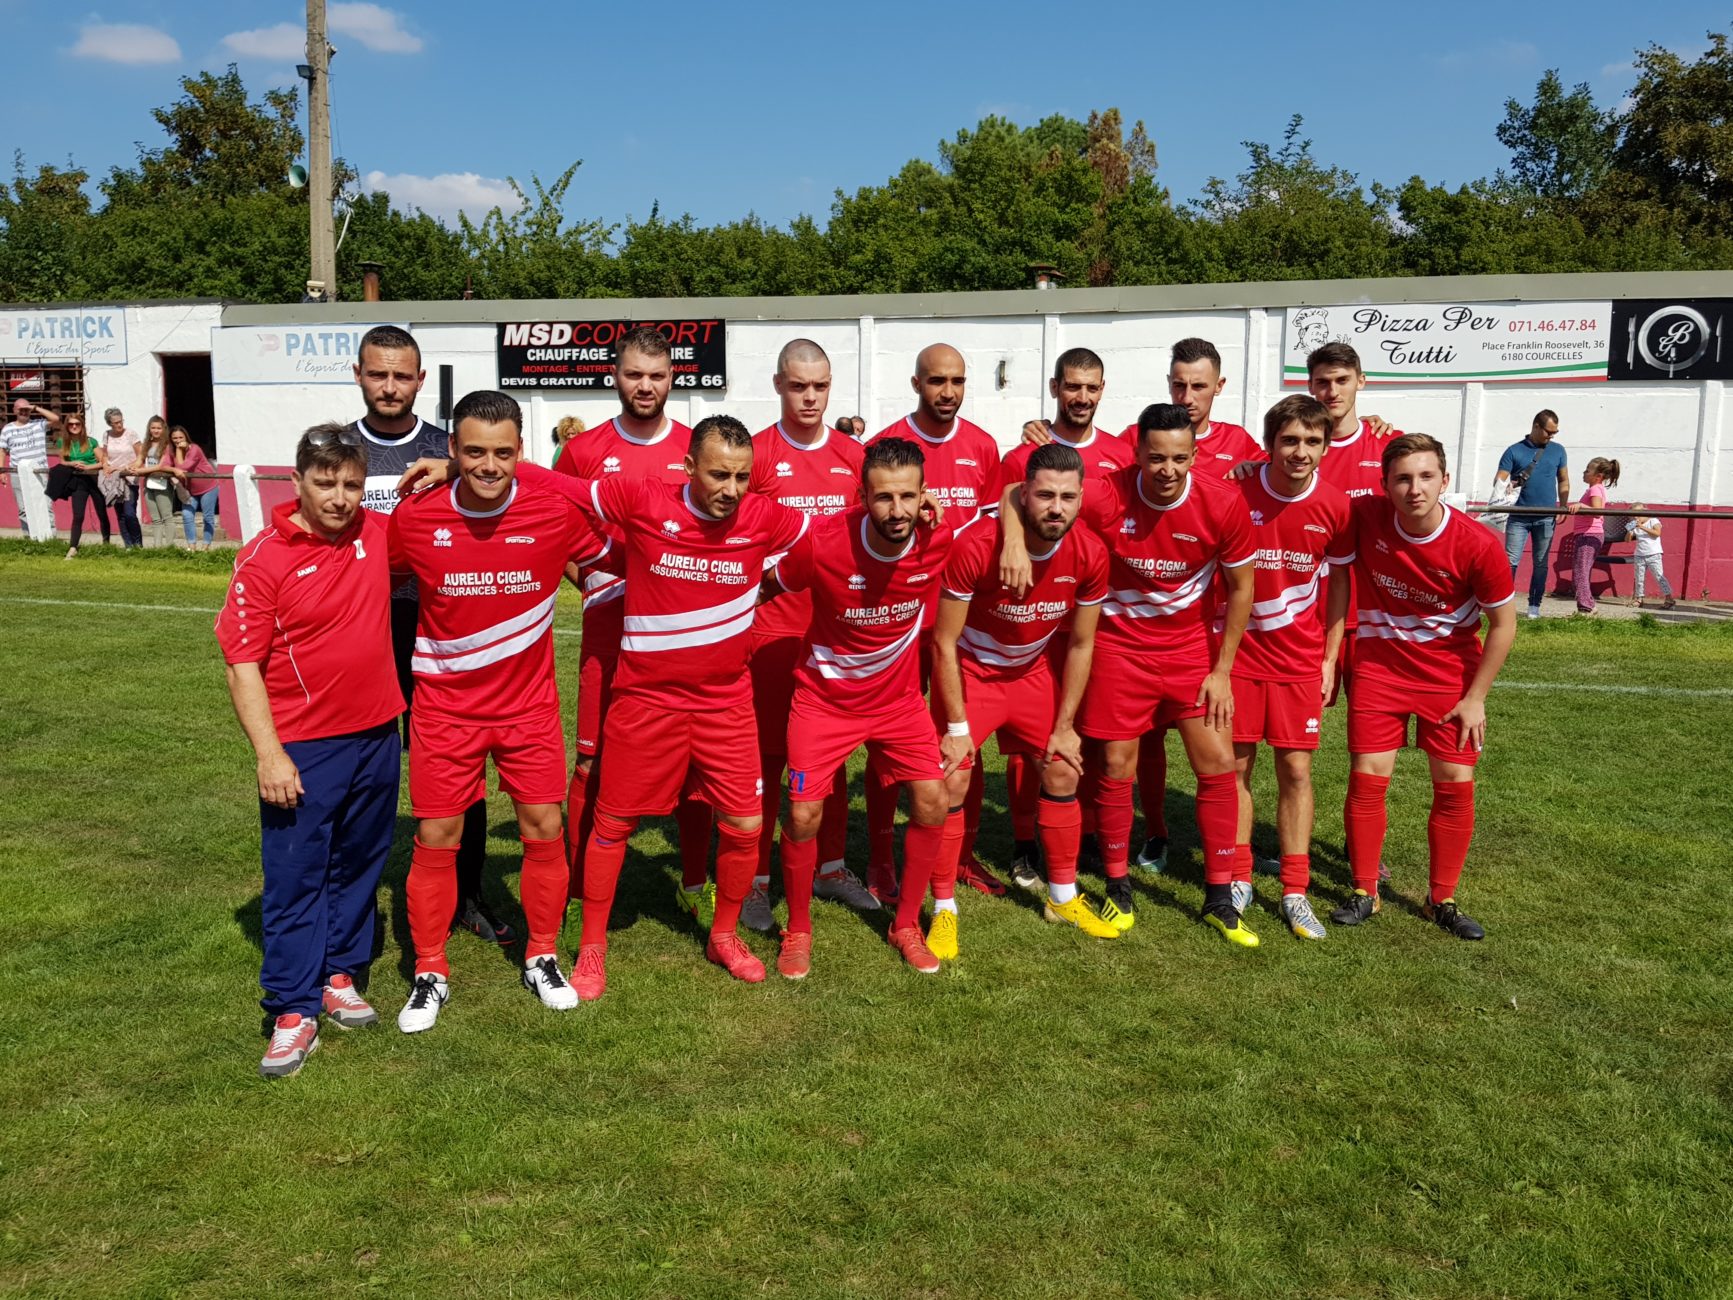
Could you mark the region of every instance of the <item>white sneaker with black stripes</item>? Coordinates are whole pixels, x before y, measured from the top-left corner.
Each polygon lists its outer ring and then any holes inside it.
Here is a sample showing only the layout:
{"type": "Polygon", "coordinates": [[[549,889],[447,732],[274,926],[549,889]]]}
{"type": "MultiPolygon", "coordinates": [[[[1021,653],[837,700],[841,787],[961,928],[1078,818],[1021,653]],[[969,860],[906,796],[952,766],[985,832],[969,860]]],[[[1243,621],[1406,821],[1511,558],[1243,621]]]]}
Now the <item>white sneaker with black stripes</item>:
{"type": "Polygon", "coordinates": [[[397,1017],[398,1028],[405,1034],[427,1031],[435,1025],[441,1008],[449,998],[449,985],[446,977],[430,972],[415,975],[409,999],[397,1017]]]}
{"type": "Polygon", "coordinates": [[[549,1009],[563,1011],[575,1008],[579,1001],[577,993],[561,973],[556,956],[544,955],[526,963],[522,976],[523,983],[549,1009]]]}

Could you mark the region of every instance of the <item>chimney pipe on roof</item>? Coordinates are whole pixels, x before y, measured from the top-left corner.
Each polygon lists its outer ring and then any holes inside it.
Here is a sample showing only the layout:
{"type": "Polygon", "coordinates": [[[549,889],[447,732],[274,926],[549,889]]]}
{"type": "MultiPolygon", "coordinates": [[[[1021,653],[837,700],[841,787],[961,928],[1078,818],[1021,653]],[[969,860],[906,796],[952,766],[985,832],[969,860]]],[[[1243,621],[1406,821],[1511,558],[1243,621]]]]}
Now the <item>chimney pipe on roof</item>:
{"type": "Polygon", "coordinates": [[[381,298],[381,280],[382,264],[375,262],[365,261],[358,264],[363,277],[363,300],[367,302],[378,302],[381,298]]]}

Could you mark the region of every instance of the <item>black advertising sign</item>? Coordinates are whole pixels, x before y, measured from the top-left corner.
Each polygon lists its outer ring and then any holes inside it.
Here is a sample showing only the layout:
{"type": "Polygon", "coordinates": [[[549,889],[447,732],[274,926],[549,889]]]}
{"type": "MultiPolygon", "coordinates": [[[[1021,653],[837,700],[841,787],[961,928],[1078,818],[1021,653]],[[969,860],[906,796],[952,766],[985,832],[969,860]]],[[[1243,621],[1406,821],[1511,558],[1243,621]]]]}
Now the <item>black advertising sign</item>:
{"type": "Polygon", "coordinates": [[[1608,377],[1611,381],[1689,380],[1733,380],[1733,299],[1613,300],[1608,377]]]}
{"type": "Polygon", "coordinates": [[[607,320],[500,322],[496,339],[500,389],[584,389],[613,387],[617,343],[634,329],[646,324],[667,336],[671,348],[672,388],[717,391],[726,389],[726,322],[721,319],[661,321],[607,320]]]}

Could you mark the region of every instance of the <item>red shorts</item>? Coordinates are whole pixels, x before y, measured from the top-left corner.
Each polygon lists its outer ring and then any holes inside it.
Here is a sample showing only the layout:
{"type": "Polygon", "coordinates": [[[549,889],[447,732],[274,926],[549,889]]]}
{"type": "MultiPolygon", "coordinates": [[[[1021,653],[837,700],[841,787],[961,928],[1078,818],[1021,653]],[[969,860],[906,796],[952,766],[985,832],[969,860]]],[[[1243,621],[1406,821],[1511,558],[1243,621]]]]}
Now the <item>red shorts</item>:
{"type": "Polygon", "coordinates": [[[1402,748],[1407,744],[1408,720],[1411,714],[1416,720],[1416,746],[1441,761],[1471,766],[1478,764],[1478,751],[1458,748],[1458,723],[1440,721],[1461,700],[1464,691],[1459,684],[1444,690],[1424,690],[1379,674],[1361,674],[1357,677],[1350,700],[1347,728],[1350,753],[1384,753],[1402,748]]]}
{"type": "MultiPolygon", "coordinates": [[[[989,735],[996,733],[1001,754],[1016,753],[1044,758],[1046,746],[1051,737],[1062,693],[1061,683],[1045,660],[1037,660],[1021,675],[1013,677],[972,673],[966,666],[961,671],[972,742],[977,751],[989,735]]],[[[939,732],[943,732],[949,720],[935,690],[930,711],[939,732]]]]}
{"type": "Polygon", "coordinates": [[[543,715],[506,723],[466,723],[442,718],[429,718],[412,709],[409,778],[412,811],[417,818],[432,819],[458,816],[486,794],[486,762],[491,756],[503,791],[522,804],[561,804],[566,797],[568,777],[564,736],[558,711],[551,709],[543,715]]]}
{"type": "Polygon", "coordinates": [[[788,725],[795,683],[794,674],[801,661],[804,639],[799,637],[779,636],[760,639],[755,635],[752,642],[750,666],[754,707],[758,726],[758,743],[761,754],[779,756],[786,754],[788,725]]]}
{"type": "Polygon", "coordinates": [[[580,648],[579,679],[576,712],[576,750],[581,757],[593,757],[598,753],[612,692],[612,680],[618,657],[612,653],[584,654],[580,648]]]}
{"type": "Polygon", "coordinates": [[[1231,677],[1234,702],[1233,741],[1237,744],[1254,744],[1265,742],[1276,749],[1313,750],[1318,749],[1322,706],[1322,676],[1307,682],[1275,682],[1246,678],[1234,673],[1231,677]]]}
{"type": "Polygon", "coordinates": [[[867,745],[870,760],[892,781],[942,780],[943,766],[936,732],[925,702],[913,694],[882,711],[869,715],[844,713],[828,707],[808,690],[796,689],[792,702],[788,732],[788,790],[793,803],[823,800],[830,792],[837,770],[860,745],[867,745]]]}
{"type": "Polygon", "coordinates": [[[699,712],[658,707],[631,693],[612,702],[603,729],[603,747],[612,757],[601,764],[601,785],[596,804],[598,810],[623,819],[671,813],[684,794],[692,794],[724,815],[744,818],[760,816],[762,783],[751,702],[745,701],[723,709],[699,712]]]}
{"type": "Polygon", "coordinates": [[[1185,659],[1158,659],[1154,653],[1136,656],[1103,646],[1098,638],[1090,678],[1078,713],[1077,729],[1083,736],[1102,741],[1130,740],[1188,718],[1204,716],[1205,709],[1197,703],[1198,692],[1210,669],[1206,651],[1185,659]]]}

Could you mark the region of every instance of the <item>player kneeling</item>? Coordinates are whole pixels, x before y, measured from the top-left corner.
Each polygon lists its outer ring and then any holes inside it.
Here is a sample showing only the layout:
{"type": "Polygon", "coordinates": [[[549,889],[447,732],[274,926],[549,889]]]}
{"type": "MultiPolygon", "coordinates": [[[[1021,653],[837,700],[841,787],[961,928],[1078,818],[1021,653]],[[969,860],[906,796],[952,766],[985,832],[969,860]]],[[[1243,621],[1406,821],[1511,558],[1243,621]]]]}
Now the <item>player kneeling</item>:
{"type": "MultiPolygon", "coordinates": [[[[1076,876],[1082,820],[1076,792],[1083,767],[1081,741],[1072,724],[1089,676],[1101,603],[1107,596],[1107,553],[1088,529],[1074,529],[1082,501],[1084,465],[1076,449],[1055,441],[1029,454],[1015,513],[1006,516],[1006,527],[1021,527],[1031,567],[1030,586],[1020,595],[1000,581],[997,526],[991,516],[980,516],[960,531],[946,569],[934,639],[934,716],[946,730],[941,745],[951,809],[935,889],[953,879],[960,849],[963,805],[982,741],[996,732],[1001,753],[1025,755],[1040,766],[1041,784],[1035,823],[1050,877],[1045,919],[1073,925],[1096,938],[1117,938],[1120,931],[1103,920],[1077,891],[1076,876]]],[[[956,907],[949,897],[937,900],[928,945],[937,957],[957,955],[956,907]]]]}
{"type": "Polygon", "coordinates": [[[1516,628],[1511,571],[1493,533],[1441,501],[1449,482],[1444,448],[1424,433],[1393,438],[1382,451],[1384,494],[1355,500],[1351,515],[1354,591],[1359,613],[1355,687],[1350,697],[1348,736],[1352,764],[1345,810],[1346,837],[1355,893],[1331,918],[1339,924],[1361,924],[1379,911],[1379,861],[1387,826],[1386,793],[1411,715],[1416,719],[1416,744],[1429,755],[1433,793],[1428,829],[1430,893],[1422,914],[1459,939],[1482,940],[1484,928],[1460,911],[1454,898],[1474,828],[1474,769],[1485,743],[1487,695],[1513,644],[1516,628]],[[1489,623],[1484,649],[1478,635],[1483,614],[1489,623]]]}

